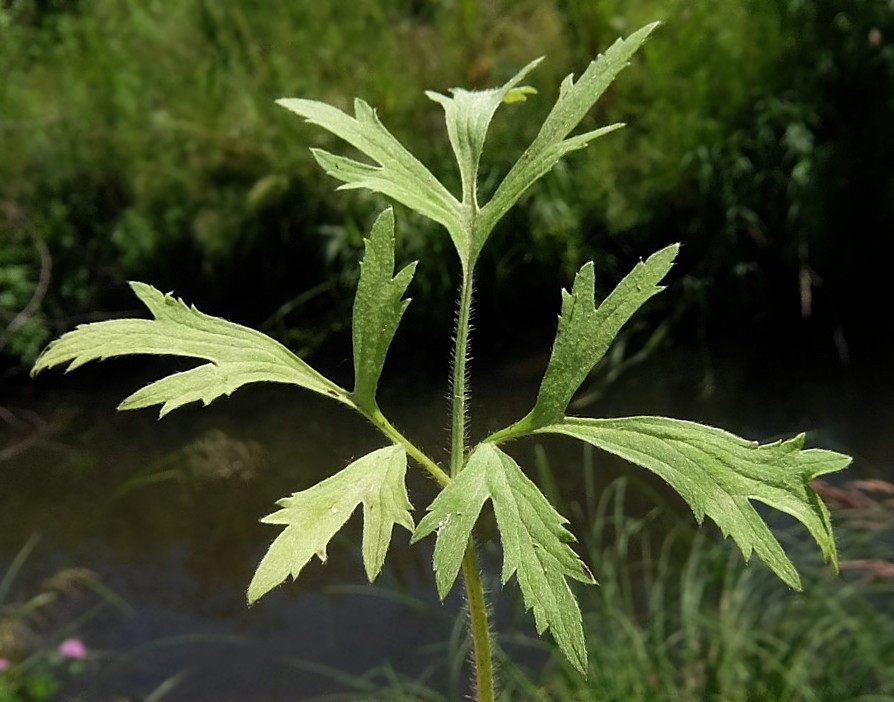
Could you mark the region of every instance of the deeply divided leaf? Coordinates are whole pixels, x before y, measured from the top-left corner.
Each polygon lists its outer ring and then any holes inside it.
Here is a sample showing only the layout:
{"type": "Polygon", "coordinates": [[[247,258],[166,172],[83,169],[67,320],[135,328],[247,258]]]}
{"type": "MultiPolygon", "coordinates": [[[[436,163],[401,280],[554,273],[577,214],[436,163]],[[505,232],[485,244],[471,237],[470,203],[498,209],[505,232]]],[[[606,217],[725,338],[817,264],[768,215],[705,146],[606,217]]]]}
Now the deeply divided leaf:
{"type": "Polygon", "coordinates": [[[294,384],[351,404],[345,391],[321,375],[281,344],[260,332],[201,312],[169,294],[164,294],[148,284],[133,282],[130,286],[155,319],[128,319],[110,320],[82,325],[51,343],[36,361],[32,374],[48,368],[65,364],[72,370],[90,361],[119,356],[142,354],[179,356],[208,360],[207,364],[168,376],[141,389],[124,400],[118,409],[134,409],[160,404],[162,416],[182,405],[198,400],[206,404],[223,395],[228,395],[243,385],[256,382],[274,382],[294,384]]]}
{"type": "Polygon", "coordinates": [[[335,107],[318,101],[296,98],[279,99],[278,104],[320,126],[347,142],[374,162],[368,163],[318,149],[311,150],[318,162],[328,174],[343,182],[342,188],[364,188],[384,194],[443,225],[447,229],[464,264],[468,266],[475,261],[495,225],[529,187],[552,168],[567,153],[584,148],[593,140],[622,126],[617,124],[568,137],[658,24],[654,23],[617,42],[604,54],[591,63],[576,82],[570,74],[561,85],[559,96],[537,136],[499,186],[491,200],[479,212],[476,193],[478,167],[488,127],[497,108],[503,103],[519,102],[535,90],[518,83],[539,63],[539,59],[530,63],[502,87],[481,91],[453,89],[449,96],[433,92],[426,93],[444,108],[449,138],[458,162],[463,186],[462,204],[382,125],[373,108],[360,99],[355,100],[353,117],[335,107]]]}
{"type": "Polygon", "coordinates": [[[450,91],[451,95],[447,96],[431,91],[426,93],[431,99],[443,106],[449,138],[460,170],[463,186],[464,204],[477,206],[477,202],[466,202],[465,197],[470,195],[474,197],[479,164],[488,128],[495,112],[502,103],[509,101],[517,102],[524,100],[526,93],[532,89],[517,86],[521,81],[540,61],[539,59],[530,63],[500,88],[477,91],[455,88],[450,91]]]}
{"type": "Polygon", "coordinates": [[[407,265],[394,277],[394,212],[389,208],[380,215],[373,226],[370,238],[366,241],[365,252],[353,308],[353,341],[355,380],[353,398],[359,406],[368,409],[374,405],[377,387],[387,352],[409,300],[404,300],[403,296],[413,276],[415,264],[407,265]]]}
{"type": "Polygon", "coordinates": [[[483,443],[471,454],[465,467],[435,499],[413,535],[414,542],[437,530],[434,565],[439,593],[442,599],[451,588],[456,578],[475,523],[485,502],[491,499],[501,537],[504,555],[501,579],[504,585],[515,573],[527,607],[533,609],[538,634],[549,628],[567,659],[582,672],[586,667],[586,654],[579,608],[567,582],[568,577],[586,583],[594,583],[592,575],[568,544],[575,539],[565,527],[567,520],[557,512],[532,481],[527,478],[513,459],[492,444],[483,443]]]}
{"type": "MultiPolygon", "coordinates": [[[[544,122],[538,135],[507,175],[481,214],[482,222],[481,231],[486,234],[532,184],[554,167],[563,156],[572,151],[584,148],[593,140],[622,126],[613,125],[568,138],[570,133],[580,122],[651,33],[659,24],[653,23],[642,28],[625,39],[619,39],[606,52],[591,63],[577,81],[570,75],[563,81],[557,101],[544,122]]],[[[484,242],[475,242],[479,249],[484,242]]]]}
{"type": "Polygon", "coordinates": [[[264,518],[263,522],[287,527],[273,542],[259,565],[248,589],[248,601],[254,602],[291,576],[294,580],[314,555],[322,562],[327,561],[327,546],[358,506],[363,505],[363,561],[368,578],[372,582],[381,570],[395,523],[412,532],[414,525],[409,511],[412,507],[405,488],[406,454],[401,447],[394,445],[373,452],[353,462],[343,470],[310,488],[278,501],[282,509],[264,518]]]}
{"type": "Polygon", "coordinates": [[[707,516],[717,523],[724,535],[732,536],[747,560],[754,551],[783,581],[800,590],[799,574],[751,501],[761,502],[792,516],[803,524],[820,547],[824,557],[837,571],[837,557],[828,510],[808,483],[819,476],[845,468],[851,460],[848,456],[822,449],[803,449],[804,435],[763,445],[746,440],[722,430],[690,422],[660,417],[631,417],[612,419],[569,418],[537,431],[559,433],[577,438],[624,458],[657,474],[676,490],[690,505],[699,523],[707,516]]]}
{"type": "Polygon", "coordinates": [[[562,309],[556,338],[547,370],[541,385],[534,409],[522,422],[533,428],[561,420],[574,394],[595,366],[602,358],[623,326],[646,301],[664,289],[659,283],[669,271],[678,252],[678,245],[672,245],[655,253],[645,261],[637,264],[598,307],[594,304],[595,276],[593,263],[588,263],[577,274],[571,292],[563,291],[562,309]]]}
{"type": "Polygon", "coordinates": [[[347,142],[376,163],[370,164],[317,149],[312,151],[318,162],[329,175],[343,182],[343,188],[364,188],[384,194],[443,225],[450,233],[459,249],[463,238],[463,229],[460,223],[459,203],[419,160],[414,157],[381,123],[372,107],[362,100],[354,100],[355,116],[351,116],[335,107],[313,100],[291,98],[277,100],[278,104],[318,125],[347,142]]]}

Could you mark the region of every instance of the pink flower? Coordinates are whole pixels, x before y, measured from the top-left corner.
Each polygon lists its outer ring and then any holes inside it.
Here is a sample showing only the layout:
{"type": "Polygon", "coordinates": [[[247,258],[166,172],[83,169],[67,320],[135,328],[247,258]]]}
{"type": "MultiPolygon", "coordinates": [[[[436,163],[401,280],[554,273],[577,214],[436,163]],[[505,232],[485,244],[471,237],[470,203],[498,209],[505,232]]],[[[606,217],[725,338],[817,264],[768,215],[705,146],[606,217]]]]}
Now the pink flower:
{"type": "Polygon", "coordinates": [[[74,638],[70,638],[63,641],[59,646],[59,653],[63,658],[72,660],[85,658],[86,654],[86,648],[84,644],[80,639],[74,638]]]}
{"type": "Polygon", "coordinates": [[[4,658],[0,658],[0,672],[4,671],[4,670],[8,669],[9,665],[9,663],[8,659],[4,658]]]}

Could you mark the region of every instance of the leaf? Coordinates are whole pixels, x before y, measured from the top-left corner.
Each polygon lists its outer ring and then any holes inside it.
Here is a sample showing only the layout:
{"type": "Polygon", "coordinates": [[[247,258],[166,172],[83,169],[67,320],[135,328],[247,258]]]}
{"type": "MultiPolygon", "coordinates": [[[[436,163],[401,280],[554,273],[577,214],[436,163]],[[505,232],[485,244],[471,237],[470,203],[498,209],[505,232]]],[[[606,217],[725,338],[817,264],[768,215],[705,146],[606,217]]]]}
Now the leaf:
{"type": "MultiPolygon", "coordinates": [[[[659,23],[653,23],[642,28],[624,40],[620,39],[588,66],[576,83],[571,74],[563,81],[557,101],[544,122],[538,135],[504,179],[491,200],[481,211],[481,230],[485,237],[499,220],[531,185],[555,166],[558,161],[569,152],[583,148],[595,139],[623,126],[615,124],[572,137],[566,138],[592,107],[659,23]]],[[[476,240],[476,246],[479,251],[485,242],[476,240]]]]}
{"type": "Polygon", "coordinates": [[[325,103],[305,99],[287,98],[278,100],[277,104],[303,117],[309,122],[320,126],[355,147],[378,165],[372,165],[317,149],[311,149],[317,161],[329,175],[343,182],[342,188],[364,188],[384,194],[443,225],[450,233],[458,247],[457,239],[461,237],[460,205],[444,186],[381,124],[373,108],[361,99],[354,100],[355,117],[325,103]]]}
{"type": "Polygon", "coordinates": [[[622,457],[659,475],[687,501],[700,524],[706,515],[716,522],[725,536],[732,536],[746,559],[754,552],[786,583],[797,590],[802,589],[798,573],[763,519],[750,502],[756,500],[790,515],[800,521],[819,545],[825,559],[837,571],[838,563],[828,510],[809,483],[818,476],[843,469],[852,461],[849,456],[822,449],[803,449],[804,435],[763,445],[743,439],[720,429],[680,420],[646,416],[612,419],[566,418],[560,423],[538,429],[537,433],[553,432],[574,437],[622,457]]]}
{"type": "Polygon", "coordinates": [[[466,466],[442,491],[430,505],[428,514],[421,520],[412,538],[412,543],[437,530],[434,560],[437,587],[443,600],[456,579],[474,525],[486,500],[492,501],[503,546],[504,557],[501,580],[504,585],[515,573],[528,609],[533,609],[538,634],[550,629],[560,648],[571,663],[581,671],[586,669],[586,652],[579,608],[567,582],[567,578],[594,584],[593,576],[567,543],[575,539],[564,526],[568,521],[558,513],[532,481],[527,478],[513,459],[492,444],[482,443],[470,456],[466,466]]]}
{"type": "Polygon", "coordinates": [[[358,406],[369,409],[374,406],[378,383],[389,347],[409,301],[401,299],[412,278],[416,263],[405,266],[394,278],[394,212],[389,208],[379,216],[373,226],[370,237],[365,243],[365,252],[353,308],[353,341],[355,380],[355,387],[352,397],[358,406]]]}
{"type": "Polygon", "coordinates": [[[381,570],[390,541],[393,525],[398,524],[412,532],[414,527],[404,481],[407,464],[405,450],[399,446],[393,445],[372,452],[352,463],[341,471],[310,488],[278,501],[282,509],[263,518],[261,522],[287,526],[274,541],[260,563],[248,589],[248,601],[254,602],[291,576],[294,580],[315,554],[324,564],[327,559],[327,545],[336,532],[344,525],[358,505],[362,504],[364,524],[362,542],[363,561],[368,578],[372,582],[381,570]]]}
{"type": "Polygon", "coordinates": [[[549,363],[534,407],[530,414],[517,424],[530,428],[552,423],[561,420],[574,394],[595,366],[602,358],[625,323],[647,300],[664,289],[659,283],[669,271],[678,252],[680,245],[671,245],[655,253],[644,262],[640,261],[597,308],[594,301],[595,278],[593,262],[582,267],[575,279],[571,293],[563,291],[562,309],[556,338],[549,363]]]}
{"type": "Polygon", "coordinates": [[[443,107],[450,141],[458,164],[463,185],[464,204],[478,206],[473,197],[476,191],[479,164],[488,128],[495,112],[502,103],[523,101],[525,97],[532,89],[525,86],[517,87],[521,80],[543,60],[541,58],[531,62],[500,88],[477,91],[472,91],[456,88],[450,90],[450,97],[428,90],[425,95],[443,107]],[[466,196],[472,196],[472,202],[466,201],[466,196]]]}
{"type": "Polygon", "coordinates": [[[32,376],[44,369],[68,363],[67,370],[72,370],[90,361],[135,354],[170,355],[204,359],[211,362],[187,371],[172,374],[141,389],[124,400],[118,409],[126,410],[161,404],[160,416],[192,401],[201,401],[206,405],[218,397],[230,394],[243,385],[255,382],[276,382],[294,384],[353,405],[344,390],[321,375],[281,344],[258,331],[202,313],[169,294],[165,294],[146,284],[132,281],[131,288],[152,314],[154,319],[128,319],[110,320],[82,325],[51,343],[35,362],[32,376]]]}

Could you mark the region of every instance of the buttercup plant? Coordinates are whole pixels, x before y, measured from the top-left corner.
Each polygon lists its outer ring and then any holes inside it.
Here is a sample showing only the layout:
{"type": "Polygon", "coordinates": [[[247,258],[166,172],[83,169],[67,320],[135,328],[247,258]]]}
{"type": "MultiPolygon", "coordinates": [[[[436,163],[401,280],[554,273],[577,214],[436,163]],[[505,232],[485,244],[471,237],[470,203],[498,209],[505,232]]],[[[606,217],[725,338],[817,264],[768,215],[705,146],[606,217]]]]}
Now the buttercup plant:
{"type": "Polygon", "coordinates": [[[494,701],[493,659],[486,604],[472,531],[486,501],[491,501],[503,548],[502,584],[515,577],[540,634],[549,629],[564,656],[583,674],[588,666],[580,611],[569,580],[594,585],[594,576],[573,549],[567,522],[504,448],[510,439],[545,433],[568,435],[620,456],[659,475],[689,503],[699,523],[708,515],[740,548],[746,560],[754,552],[791,588],[801,588],[798,572],[751,502],[759,501],[797,518],[807,529],[834,570],[838,560],[827,508],[808,483],[816,477],[845,468],[850,458],[827,450],[803,448],[804,436],[762,445],[708,426],[663,417],[583,418],[566,415],[571,399],[628,319],[662,288],[660,283],[673,264],[679,246],[668,246],[639,263],[598,306],[594,302],[594,263],[584,264],[563,296],[556,340],[534,406],[523,418],[467,448],[467,364],[475,264],[494,227],[529,187],[567,154],[618,128],[620,124],[569,136],[657,25],[653,23],[619,41],[590,64],[577,81],[568,75],[538,134],[484,205],[478,202],[478,171],[489,123],[501,105],[523,101],[535,91],[521,82],[540,61],[533,61],[501,87],[482,91],[452,90],[449,95],[428,93],[444,110],[448,136],[458,164],[463,192],[459,200],[391,134],[366,102],[356,99],[352,116],[330,105],[307,99],[282,99],[278,104],[339,137],[371,160],[367,163],[313,148],[316,161],[345,188],[364,188],[382,194],[444,225],[459,255],[462,275],[452,368],[452,412],[450,464],[442,467],[392,424],[377,405],[377,389],[387,352],[409,300],[404,297],[417,265],[409,264],[395,274],[394,213],[388,208],[376,220],[366,244],[353,310],[354,389],[340,388],[278,342],[257,331],[203,313],[144,283],[131,283],[132,290],[148,308],[153,319],[121,319],[83,325],[52,342],[35,363],[33,373],[67,363],[69,371],[91,360],[134,354],[171,355],[202,359],[203,365],[167,376],[126,397],[119,410],[161,405],[160,416],[195,400],[205,404],[248,383],[267,381],[297,385],[330,398],[363,415],[383,434],[385,445],[310,488],[284,498],[264,522],[283,527],[258,566],[247,592],[250,603],[301,571],[315,555],[325,563],[329,541],[361,504],[363,513],[362,559],[370,582],[381,572],[395,524],[411,531],[413,543],[435,533],[433,568],[439,596],[445,598],[462,570],[474,651],[476,700],[494,701]],[[404,481],[409,459],[433,478],[439,492],[416,523],[404,481]]]}

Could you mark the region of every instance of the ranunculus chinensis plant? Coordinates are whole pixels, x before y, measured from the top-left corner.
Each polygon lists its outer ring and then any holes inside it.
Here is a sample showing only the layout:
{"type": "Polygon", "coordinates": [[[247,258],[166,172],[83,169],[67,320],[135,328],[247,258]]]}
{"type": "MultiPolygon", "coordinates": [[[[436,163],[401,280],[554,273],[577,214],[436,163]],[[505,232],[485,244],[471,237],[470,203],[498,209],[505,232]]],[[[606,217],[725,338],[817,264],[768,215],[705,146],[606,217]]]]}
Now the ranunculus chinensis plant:
{"type": "Polygon", "coordinates": [[[395,272],[394,214],[390,208],[379,214],[367,241],[353,308],[354,388],[340,387],[275,340],[262,333],[206,314],[144,283],[132,283],[133,291],[149,310],[151,319],[122,319],[85,324],[50,344],[34,365],[34,372],[65,364],[71,370],[91,360],[135,354],[184,356],[202,361],[196,367],[164,377],[125,398],[120,410],[160,405],[161,416],[192,401],[206,404],[251,382],[277,382],[298,386],[332,399],[367,418],[382,433],[383,445],[317,484],[279,500],[279,509],[262,520],[280,529],[247,588],[250,603],[288,579],[297,577],[314,556],[325,563],[329,541],[360,506],[363,514],[362,556],[370,582],[381,572],[395,524],[411,532],[413,543],[434,535],[433,571],[441,598],[453,588],[461,571],[470,615],[475,667],[475,693],[481,702],[494,700],[494,674],[487,608],[472,532],[486,502],[491,503],[503,547],[502,584],[514,578],[541,634],[548,629],[566,658],[583,673],[588,660],[580,612],[570,581],[594,585],[600,563],[585,564],[575,551],[569,525],[511,455],[509,440],[550,433],[579,439],[657,474],[684,498],[700,523],[708,515],[748,558],[755,552],[788,586],[801,588],[797,571],[753,503],[759,502],[786,513],[803,523],[834,570],[838,562],[828,512],[809,481],[849,465],[848,456],[821,449],[803,449],[804,436],[762,445],[705,425],[662,417],[584,418],[567,414],[572,398],[630,317],[656,293],[675,260],[678,245],[666,247],[637,264],[600,305],[595,303],[595,264],[585,263],[563,296],[557,334],[537,398],[528,414],[473,446],[467,446],[469,346],[476,262],[498,222],[526,191],[566,155],[623,126],[618,124],[572,135],[576,127],[655,28],[654,23],[615,43],[576,79],[568,75],[537,135],[484,204],[479,201],[478,173],[488,128],[499,107],[524,101],[534,91],[522,82],[540,61],[533,61],[501,87],[482,91],[452,90],[449,94],[427,93],[444,110],[447,132],[459,168],[462,194],[452,193],[384,127],[373,108],[358,98],[352,114],[310,99],[282,99],[280,105],[347,142],[369,161],[313,149],[318,164],[344,188],[363,188],[380,193],[444,226],[462,265],[453,365],[450,464],[442,465],[424,452],[383,414],[376,399],[379,381],[391,342],[409,302],[405,296],[417,268],[414,262],[395,272]],[[438,492],[421,517],[415,516],[404,481],[409,466],[428,472],[438,492]]]}

